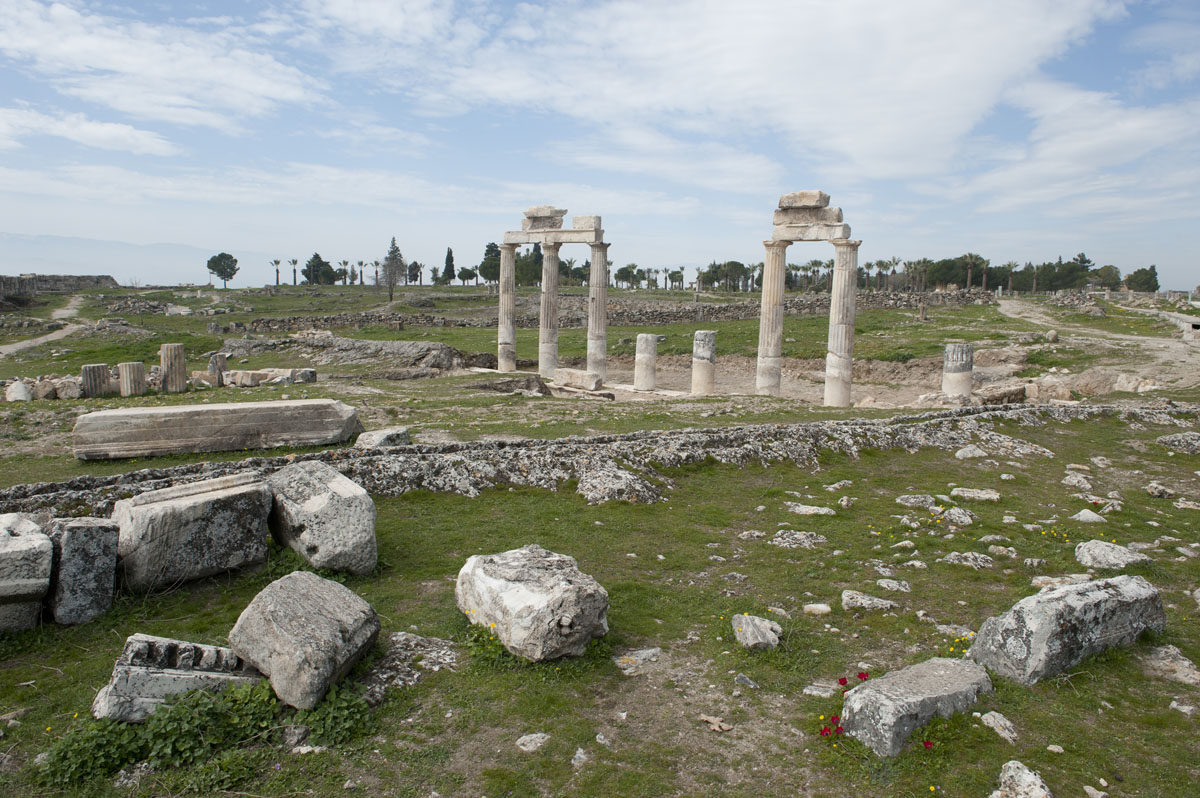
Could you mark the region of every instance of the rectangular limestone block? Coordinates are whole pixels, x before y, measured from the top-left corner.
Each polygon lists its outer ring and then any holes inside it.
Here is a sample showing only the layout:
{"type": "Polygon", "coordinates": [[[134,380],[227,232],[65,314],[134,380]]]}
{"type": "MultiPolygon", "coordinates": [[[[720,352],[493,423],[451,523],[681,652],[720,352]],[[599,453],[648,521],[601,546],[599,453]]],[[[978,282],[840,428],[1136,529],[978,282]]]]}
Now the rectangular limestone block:
{"type": "Polygon", "coordinates": [[[779,209],[774,212],[773,219],[773,225],[806,224],[839,224],[843,222],[843,213],[841,207],[827,207],[825,208],[789,208],[779,209]]]}
{"type": "Polygon", "coordinates": [[[830,199],[828,194],[818,190],[807,190],[781,195],[778,206],[780,209],[795,208],[822,208],[827,207],[830,199]]]}
{"type": "Polygon", "coordinates": [[[573,217],[573,222],[572,227],[576,230],[595,230],[601,228],[601,217],[597,215],[586,216],[578,215],[573,217]]]}
{"type": "Polygon", "coordinates": [[[551,205],[540,205],[538,206],[532,206],[523,212],[523,217],[528,219],[535,218],[558,217],[560,219],[566,215],[568,209],[563,209],[557,208],[551,205]]]}
{"type": "Polygon", "coordinates": [[[831,241],[839,239],[847,239],[850,235],[850,226],[845,224],[817,224],[792,224],[775,226],[772,237],[772,241],[795,241],[799,242],[814,241],[831,241]]]}
{"type": "Polygon", "coordinates": [[[135,634],[127,638],[122,653],[115,662],[110,682],[97,693],[92,706],[92,716],[130,722],[139,722],[150,716],[168,697],[199,689],[215,692],[227,687],[256,682],[263,678],[257,670],[239,657],[229,648],[181,641],[142,634],[135,634]]]}
{"type": "Polygon", "coordinates": [[[597,373],[574,369],[559,368],[554,371],[554,382],[559,385],[590,391],[598,391],[602,384],[602,378],[597,373]]]}
{"type": "Polygon", "coordinates": [[[49,589],[52,570],[53,550],[49,537],[42,532],[38,524],[24,514],[0,514],[0,630],[32,628],[36,626],[40,615],[41,601],[49,589]]]}
{"type": "Polygon", "coordinates": [[[109,518],[55,518],[47,529],[53,548],[53,570],[50,590],[46,603],[53,620],[60,624],[82,624],[106,612],[111,607],[114,593],[118,546],[118,525],[109,518]]]}
{"type": "Polygon", "coordinates": [[[575,243],[591,244],[592,243],[603,243],[603,231],[596,229],[586,230],[563,230],[512,232],[505,232],[503,243],[517,245],[539,243],[543,244],[554,243],[564,244],[575,243]]]}
{"type": "Polygon", "coordinates": [[[239,474],[151,491],[115,503],[111,517],[119,526],[118,551],[118,571],[126,587],[136,593],[169,588],[182,583],[265,561],[267,549],[268,519],[272,504],[272,491],[255,473],[239,474]]]}
{"type": "Polygon", "coordinates": [[[205,452],[271,448],[281,446],[314,446],[342,443],[363,430],[354,408],[334,399],[302,400],[127,408],[94,412],[78,417],[73,431],[75,456],[83,460],[127,458],[189,452],[205,452]]]}
{"type": "Polygon", "coordinates": [[[224,373],[223,378],[225,384],[236,387],[255,387],[269,380],[270,376],[268,372],[264,370],[231,370],[224,373]]]}

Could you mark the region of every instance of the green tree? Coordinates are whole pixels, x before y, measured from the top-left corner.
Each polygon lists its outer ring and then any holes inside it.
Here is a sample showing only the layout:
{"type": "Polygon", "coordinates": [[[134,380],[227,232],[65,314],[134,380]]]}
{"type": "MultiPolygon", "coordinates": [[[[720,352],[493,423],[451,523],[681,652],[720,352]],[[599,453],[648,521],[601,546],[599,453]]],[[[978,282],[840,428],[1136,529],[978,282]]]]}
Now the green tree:
{"type": "Polygon", "coordinates": [[[477,280],[478,276],[475,270],[467,267],[463,267],[457,271],[457,277],[462,283],[465,286],[468,280],[476,280],[476,284],[478,284],[477,280]]]}
{"type": "Polygon", "coordinates": [[[315,285],[324,284],[334,284],[334,270],[331,264],[324,259],[315,251],[301,271],[301,275],[305,278],[306,283],[315,285]]]}
{"type": "Polygon", "coordinates": [[[358,284],[359,272],[355,265],[351,264],[349,268],[349,285],[354,285],[358,284]]]}
{"type": "Polygon", "coordinates": [[[282,261],[278,259],[275,259],[270,262],[275,270],[275,285],[279,287],[280,281],[280,268],[282,261]]]}
{"type": "Polygon", "coordinates": [[[223,281],[223,288],[227,287],[227,281],[233,278],[238,270],[237,259],[224,251],[211,257],[207,263],[207,270],[223,281]]]}
{"type": "Polygon", "coordinates": [[[1159,283],[1157,275],[1156,266],[1152,264],[1151,266],[1135,270],[1126,277],[1126,285],[1130,291],[1147,292],[1156,292],[1159,288],[1159,283]]]}
{"type": "Polygon", "coordinates": [[[540,284],[541,277],[542,255],[540,244],[535,243],[530,251],[518,254],[515,259],[514,270],[514,278],[516,285],[527,286],[540,284]]]}
{"type": "Polygon", "coordinates": [[[423,265],[418,261],[414,261],[409,263],[405,277],[405,281],[406,285],[416,282],[423,285],[423,265]]]}
{"type": "Polygon", "coordinates": [[[347,285],[348,278],[350,273],[349,269],[351,264],[349,260],[342,259],[339,263],[339,268],[336,272],[336,279],[340,279],[343,285],[347,285]]]}
{"type": "Polygon", "coordinates": [[[383,262],[383,280],[388,290],[388,302],[393,301],[395,288],[402,277],[408,274],[408,267],[397,244],[395,236],[393,236],[383,262]]]}
{"type": "Polygon", "coordinates": [[[501,252],[499,246],[494,242],[489,242],[485,247],[484,256],[478,267],[478,273],[486,282],[498,282],[499,278],[501,252]]]}
{"type": "Polygon", "coordinates": [[[449,285],[455,277],[456,271],[452,249],[448,247],[445,258],[445,263],[441,278],[443,284],[449,285]]]}
{"type": "Polygon", "coordinates": [[[1101,287],[1111,289],[1116,289],[1120,287],[1121,279],[1121,274],[1119,269],[1113,265],[1105,265],[1096,270],[1095,275],[1096,280],[1101,287]]]}

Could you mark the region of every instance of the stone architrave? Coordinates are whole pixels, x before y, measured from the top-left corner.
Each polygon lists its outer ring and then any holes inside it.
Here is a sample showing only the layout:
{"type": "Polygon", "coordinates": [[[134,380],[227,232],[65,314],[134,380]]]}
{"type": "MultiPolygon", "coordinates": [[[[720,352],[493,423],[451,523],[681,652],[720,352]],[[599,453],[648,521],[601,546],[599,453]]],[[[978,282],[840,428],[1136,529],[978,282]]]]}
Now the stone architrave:
{"type": "Polygon", "coordinates": [[[263,676],[228,648],[139,634],[127,638],[121,654],[115,662],[110,682],[96,694],[91,711],[95,719],[108,718],[125,722],[142,722],[170,697],[194,690],[219,691],[227,687],[258,682],[263,676]]]}
{"type": "Polygon", "coordinates": [[[160,360],[162,376],[161,389],[163,393],[176,393],[183,392],[187,389],[188,381],[184,348],[183,344],[163,344],[160,349],[160,360]]]}
{"type": "Polygon", "coordinates": [[[358,574],[370,574],[377,564],[377,548],[375,532],[376,510],[372,499],[363,488],[325,463],[318,461],[302,461],[285,467],[266,478],[274,497],[269,519],[270,531],[279,544],[289,546],[313,566],[358,574]]]}
{"type": "Polygon", "coordinates": [[[82,397],[91,398],[107,396],[112,393],[109,369],[107,364],[86,364],[81,367],[80,382],[82,397]]]}
{"type": "Polygon", "coordinates": [[[1146,630],[1162,632],[1166,620],[1159,592],[1141,576],[1123,576],[1050,588],[1021,600],[1002,615],[988,618],[974,637],[967,656],[998,674],[1027,686],[1066,670],[1088,657],[1112,647],[1130,645],[1146,630]]]}
{"type": "Polygon", "coordinates": [[[969,343],[958,343],[945,345],[942,384],[942,393],[951,396],[970,397],[973,385],[973,358],[974,346],[969,343]]]}
{"type": "MultiPolygon", "coordinates": [[[[607,293],[608,279],[607,252],[610,245],[601,241],[590,245],[591,253],[589,276],[588,322],[587,345],[587,370],[600,375],[602,381],[607,379],[606,357],[607,325],[607,293]]],[[[600,228],[600,217],[582,217],[595,220],[594,227],[600,228]]],[[[580,217],[576,217],[575,221],[579,223],[580,217]]]]}
{"type": "Polygon", "coordinates": [[[608,593],[594,578],[579,571],[575,558],[551,552],[537,545],[528,546],[492,555],[475,555],[468,558],[458,575],[455,592],[458,607],[472,623],[491,630],[510,653],[532,661],[540,661],[582,655],[590,641],[607,633],[608,593]]]}
{"type": "Polygon", "coordinates": [[[786,251],[790,241],[764,241],[765,257],[762,281],[762,290],[756,380],[756,394],[779,395],[781,384],[782,344],[783,332],[783,301],[786,265],[786,251]]]}
{"type": "Polygon", "coordinates": [[[656,365],[658,336],[654,334],[638,334],[636,341],[634,384],[634,389],[640,391],[654,391],[656,387],[656,365]]]}
{"type": "Polygon", "coordinates": [[[861,241],[841,239],[833,241],[835,249],[835,263],[830,312],[825,379],[824,404],[831,407],[849,407],[851,402],[852,367],[853,357],[855,306],[855,288],[857,272],[857,254],[861,241]]]}
{"type": "Polygon", "coordinates": [[[359,659],[373,647],[381,627],[376,611],[349,588],[306,571],[296,571],[271,583],[258,594],[243,611],[229,634],[230,646],[236,654],[267,676],[278,698],[296,709],[312,709],[323,699],[330,686],[345,676],[359,659]]]}
{"type": "Polygon", "coordinates": [[[0,515],[0,630],[18,630],[36,627],[40,618],[43,598],[49,590],[52,571],[53,547],[49,537],[42,532],[40,525],[27,515],[18,513],[0,515]]]}
{"type": "Polygon", "coordinates": [[[498,370],[502,372],[511,372],[516,370],[515,342],[515,254],[517,244],[500,244],[499,300],[497,339],[497,351],[498,370]]]}
{"type": "Polygon", "coordinates": [[[697,330],[694,335],[691,382],[691,394],[695,396],[703,396],[712,394],[714,389],[715,363],[715,342],[716,330],[697,330]]]}
{"type": "Polygon", "coordinates": [[[559,299],[558,292],[559,270],[559,244],[544,244],[542,250],[543,256],[539,324],[539,375],[544,379],[553,379],[555,371],[558,367],[558,317],[559,299]]]}
{"type": "Polygon", "coordinates": [[[898,754],[913,731],[936,717],[947,718],[972,706],[981,694],[992,692],[993,686],[983,666],[966,660],[945,658],[935,658],[887,674],[859,685],[845,694],[841,722],[847,734],[857,738],[879,756],[889,757],[898,754]]]}
{"type": "Polygon", "coordinates": [[[83,460],[114,459],[179,453],[227,451],[271,448],[281,446],[315,446],[340,443],[363,431],[355,409],[339,401],[327,399],[314,399],[198,405],[125,408],[92,412],[77,417],[73,433],[75,457],[83,460]]]}
{"type": "Polygon", "coordinates": [[[119,525],[118,571],[125,586],[136,593],[169,588],[188,581],[263,562],[267,554],[268,518],[272,504],[271,488],[255,473],[244,473],[151,491],[115,503],[111,518],[119,525]]]}
{"type": "Polygon", "coordinates": [[[46,599],[48,610],[55,623],[67,625],[84,623],[106,612],[112,605],[114,593],[118,551],[119,527],[113,520],[104,518],[55,518],[46,530],[53,547],[53,567],[50,590],[46,599]]]}
{"type": "Polygon", "coordinates": [[[147,386],[144,365],[140,360],[135,362],[118,363],[118,376],[120,394],[122,397],[139,396],[145,393],[147,386]]]}

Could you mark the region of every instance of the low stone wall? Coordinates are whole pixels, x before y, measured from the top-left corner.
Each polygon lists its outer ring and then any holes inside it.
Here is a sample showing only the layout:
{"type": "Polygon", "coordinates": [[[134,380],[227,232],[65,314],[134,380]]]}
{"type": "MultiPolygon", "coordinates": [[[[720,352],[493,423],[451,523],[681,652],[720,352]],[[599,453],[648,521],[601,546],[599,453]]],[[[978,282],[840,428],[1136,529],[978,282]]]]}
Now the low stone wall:
{"type": "MultiPolygon", "coordinates": [[[[686,301],[656,301],[619,297],[608,300],[608,325],[613,326],[657,326],[676,323],[694,323],[758,319],[761,307],[759,296],[751,293],[753,298],[743,302],[721,303],[686,301]]],[[[368,312],[315,316],[299,316],[255,319],[244,325],[236,324],[221,327],[220,332],[289,332],[313,328],[328,329],[380,326],[398,328],[409,326],[432,327],[497,327],[497,318],[493,315],[476,318],[453,318],[431,314],[407,314],[383,312],[368,312]]],[[[958,290],[945,292],[914,293],[902,292],[860,292],[857,296],[857,309],[896,309],[919,310],[921,305],[958,307],[974,304],[993,304],[996,300],[992,292],[958,290]]],[[[828,315],[830,299],[828,294],[785,294],[784,307],[786,315],[828,315]]],[[[587,325],[587,295],[571,293],[560,295],[559,328],[579,328],[587,325]]],[[[515,327],[538,328],[537,300],[535,296],[519,299],[532,310],[515,315],[515,327]]]]}
{"type": "Polygon", "coordinates": [[[115,279],[107,275],[53,275],[23,274],[18,276],[0,275],[0,296],[28,296],[38,293],[69,293],[83,290],[102,289],[115,289],[120,287],[115,279]]]}

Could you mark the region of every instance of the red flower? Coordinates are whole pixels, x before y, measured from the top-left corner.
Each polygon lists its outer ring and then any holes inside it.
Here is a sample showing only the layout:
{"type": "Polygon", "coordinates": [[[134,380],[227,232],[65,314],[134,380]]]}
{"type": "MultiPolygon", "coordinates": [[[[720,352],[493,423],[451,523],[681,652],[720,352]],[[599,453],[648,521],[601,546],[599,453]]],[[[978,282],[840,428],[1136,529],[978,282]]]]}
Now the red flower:
{"type": "Polygon", "coordinates": [[[933,743],[931,741],[925,740],[924,742],[923,740],[923,745],[926,749],[930,749],[933,747],[933,743]]]}
{"type": "Polygon", "coordinates": [[[850,691],[847,689],[846,689],[842,691],[843,693],[844,694],[845,694],[850,691]]]}
{"type": "Polygon", "coordinates": [[[840,716],[834,715],[830,719],[832,723],[837,724],[840,722],[840,716]]]}
{"type": "Polygon", "coordinates": [[[834,732],[837,734],[842,734],[844,730],[842,726],[838,725],[835,729],[834,732]]]}
{"type": "Polygon", "coordinates": [[[820,730],[820,736],[828,736],[831,734],[831,730],[827,725],[820,730]]]}
{"type": "Polygon", "coordinates": [[[866,681],[869,677],[869,674],[866,672],[859,672],[857,675],[858,679],[866,681]]]}
{"type": "Polygon", "coordinates": [[[844,686],[848,683],[848,681],[846,677],[840,677],[838,680],[839,685],[844,686]]]}

